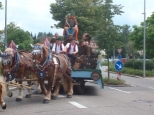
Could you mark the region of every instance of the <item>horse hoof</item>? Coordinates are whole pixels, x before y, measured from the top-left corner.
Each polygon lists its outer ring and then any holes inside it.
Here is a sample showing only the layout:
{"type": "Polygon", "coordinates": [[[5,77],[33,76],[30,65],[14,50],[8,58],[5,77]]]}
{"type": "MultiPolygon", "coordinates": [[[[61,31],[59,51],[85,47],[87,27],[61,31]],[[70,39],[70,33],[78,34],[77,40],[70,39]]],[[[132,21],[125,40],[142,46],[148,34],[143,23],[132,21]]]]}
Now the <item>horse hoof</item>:
{"type": "Polygon", "coordinates": [[[28,96],[28,94],[24,97],[26,98],[30,98],[31,97],[30,93],[28,96]]]}
{"type": "Polygon", "coordinates": [[[10,97],[14,96],[13,95],[12,91],[9,96],[10,97]]]}
{"type": "Polygon", "coordinates": [[[44,104],[48,104],[49,102],[49,100],[48,99],[44,99],[43,102],[44,104]]]}
{"type": "Polygon", "coordinates": [[[44,93],[40,90],[38,90],[37,92],[38,94],[42,94],[44,93]]]}
{"type": "Polygon", "coordinates": [[[52,100],[56,100],[57,98],[57,97],[52,95],[51,98],[52,100]]]}
{"type": "Polygon", "coordinates": [[[2,108],[3,110],[6,109],[7,105],[6,107],[6,103],[2,108]]]}
{"type": "Polygon", "coordinates": [[[18,102],[23,100],[20,98],[16,98],[17,103],[18,102]]]}
{"type": "Polygon", "coordinates": [[[67,98],[72,98],[72,95],[67,95],[67,98]]]}

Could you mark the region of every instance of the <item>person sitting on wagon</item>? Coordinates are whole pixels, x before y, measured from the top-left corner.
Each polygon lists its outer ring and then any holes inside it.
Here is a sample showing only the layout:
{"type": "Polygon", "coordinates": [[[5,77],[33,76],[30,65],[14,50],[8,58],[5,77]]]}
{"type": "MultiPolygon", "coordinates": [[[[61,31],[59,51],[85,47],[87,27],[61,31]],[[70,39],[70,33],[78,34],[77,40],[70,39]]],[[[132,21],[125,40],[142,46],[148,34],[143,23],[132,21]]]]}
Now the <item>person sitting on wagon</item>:
{"type": "Polygon", "coordinates": [[[61,38],[57,38],[55,43],[54,43],[52,48],[52,52],[55,54],[65,53],[65,48],[63,44],[60,39],[61,38]]]}
{"type": "Polygon", "coordinates": [[[82,39],[87,43],[85,44],[90,45],[90,43],[92,36],[88,33],[84,33],[82,37],[82,39]]]}
{"type": "Polygon", "coordinates": [[[72,13],[70,14],[69,15],[65,17],[65,25],[64,29],[66,32],[68,36],[72,36],[72,38],[75,33],[77,29],[77,21],[75,17],[75,16],[72,15],[72,13]],[[70,29],[71,29],[74,31],[70,34],[68,30],[70,29]]]}
{"type": "Polygon", "coordinates": [[[72,60],[72,67],[73,67],[77,58],[76,55],[78,52],[78,45],[76,44],[76,40],[75,39],[71,39],[71,42],[66,44],[66,48],[67,56],[71,58],[72,60]]]}
{"type": "Polygon", "coordinates": [[[79,49],[78,54],[79,56],[84,55],[90,56],[90,47],[86,45],[86,41],[82,40],[79,42],[78,51],[79,49]]]}

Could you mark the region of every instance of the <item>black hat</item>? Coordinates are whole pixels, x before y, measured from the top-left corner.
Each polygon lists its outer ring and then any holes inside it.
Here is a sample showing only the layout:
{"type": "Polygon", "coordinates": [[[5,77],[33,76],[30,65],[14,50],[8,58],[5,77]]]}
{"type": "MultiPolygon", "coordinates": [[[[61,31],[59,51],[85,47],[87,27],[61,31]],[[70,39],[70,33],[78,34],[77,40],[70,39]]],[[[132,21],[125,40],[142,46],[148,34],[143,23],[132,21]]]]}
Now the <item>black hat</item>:
{"type": "Polygon", "coordinates": [[[60,40],[61,42],[61,39],[60,38],[56,38],[56,40],[60,40]]]}

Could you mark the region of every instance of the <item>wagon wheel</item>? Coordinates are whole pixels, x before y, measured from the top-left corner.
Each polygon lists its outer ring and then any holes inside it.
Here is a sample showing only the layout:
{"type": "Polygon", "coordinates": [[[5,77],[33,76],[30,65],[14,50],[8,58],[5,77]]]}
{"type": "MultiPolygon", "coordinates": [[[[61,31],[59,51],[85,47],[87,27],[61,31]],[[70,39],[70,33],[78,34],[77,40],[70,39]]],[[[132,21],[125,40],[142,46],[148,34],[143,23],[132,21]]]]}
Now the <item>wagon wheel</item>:
{"type": "Polygon", "coordinates": [[[84,79],[77,79],[76,82],[80,84],[79,85],[75,85],[74,88],[74,92],[79,95],[80,95],[84,94],[85,84],[85,83],[84,79]]]}

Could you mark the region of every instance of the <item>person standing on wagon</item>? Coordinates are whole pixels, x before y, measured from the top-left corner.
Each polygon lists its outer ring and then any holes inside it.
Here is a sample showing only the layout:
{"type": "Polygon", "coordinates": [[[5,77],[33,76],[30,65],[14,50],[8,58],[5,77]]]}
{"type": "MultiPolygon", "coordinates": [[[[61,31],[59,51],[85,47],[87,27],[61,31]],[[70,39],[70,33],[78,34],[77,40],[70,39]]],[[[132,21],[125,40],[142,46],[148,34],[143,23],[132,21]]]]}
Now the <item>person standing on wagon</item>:
{"type": "Polygon", "coordinates": [[[73,67],[77,58],[76,55],[78,52],[78,45],[76,44],[76,40],[75,39],[71,39],[71,42],[66,44],[66,48],[67,56],[71,58],[72,60],[72,67],[73,67]]]}
{"type": "Polygon", "coordinates": [[[65,53],[65,48],[63,44],[60,39],[61,38],[57,38],[55,43],[54,43],[52,48],[52,52],[55,54],[65,53]]]}

